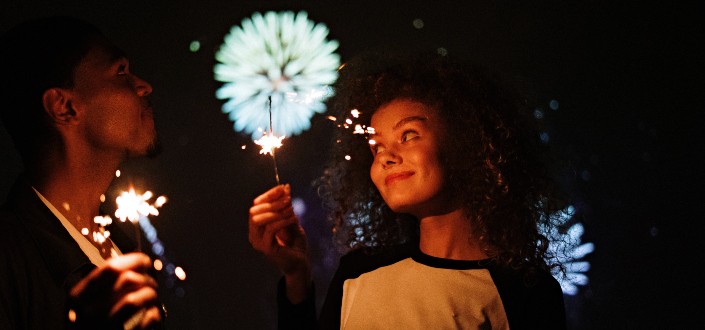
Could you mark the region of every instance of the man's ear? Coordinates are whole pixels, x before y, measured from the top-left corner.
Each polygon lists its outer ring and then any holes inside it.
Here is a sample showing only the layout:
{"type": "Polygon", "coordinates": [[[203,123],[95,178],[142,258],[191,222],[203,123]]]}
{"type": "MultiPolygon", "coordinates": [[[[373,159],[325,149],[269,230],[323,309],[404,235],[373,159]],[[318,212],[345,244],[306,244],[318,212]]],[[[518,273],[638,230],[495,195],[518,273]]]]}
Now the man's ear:
{"type": "Polygon", "coordinates": [[[73,107],[71,99],[71,92],[65,89],[55,87],[46,90],[43,94],[42,98],[44,110],[51,119],[57,124],[73,124],[77,122],[77,114],[73,107]]]}

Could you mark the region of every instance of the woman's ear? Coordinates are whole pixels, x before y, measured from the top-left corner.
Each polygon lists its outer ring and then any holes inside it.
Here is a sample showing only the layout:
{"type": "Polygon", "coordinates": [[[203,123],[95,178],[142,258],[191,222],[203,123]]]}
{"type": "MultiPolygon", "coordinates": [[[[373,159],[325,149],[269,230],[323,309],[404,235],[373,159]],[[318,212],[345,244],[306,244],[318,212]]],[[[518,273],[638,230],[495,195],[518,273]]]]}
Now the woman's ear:
{"type": "Polygon", "coordinates": [[[52,121],[59,125],[74,124],[77,122],[77,114],[72,105],[70,91],[60,88],[55,87],[47,89],[42,95],[43,106],[45,111],[52,121]]]}

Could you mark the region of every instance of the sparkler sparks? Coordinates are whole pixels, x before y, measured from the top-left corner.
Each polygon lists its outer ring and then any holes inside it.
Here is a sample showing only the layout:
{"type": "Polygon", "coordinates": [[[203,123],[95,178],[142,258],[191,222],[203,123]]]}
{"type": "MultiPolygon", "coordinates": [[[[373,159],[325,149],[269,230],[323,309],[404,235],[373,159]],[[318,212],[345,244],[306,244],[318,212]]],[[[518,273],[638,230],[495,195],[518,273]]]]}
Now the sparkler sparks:
{"type": "Polygon", "coordinates": [[[152,215],[159,215],[157,208],[162,206],[166,202],[166,198],[163,196],[158,197],[152,205],[147,201],[152,198],[153,194],[150,190],[140,195],[135,192],[134,188],[130,188],[129,192],[124,192],[115,199],[118,207],[114,215],[122,221],[129,220],[134,223],[138,221],[141,215],[147,216],[152,215]]]}
{"type": "MultiPolygon", "coordinates": [[[[370,139],[369,135],[375,134],[375,128],[361,124],[355,123],[355,119],[360,119],[361,112],[357,109],[351,109],[350,112],[351,117],[344,118],[341,123],[337,124],[338,128],[348,129],[352,128],[352,134],[356,134],[363,135],[368,141],[369,145],[375,145],[376,143],[375,139],[370,139]]],[[[337,118],[333,116],[329,116],[327,117],[330,121],[337,122],[337,118]]],[[[345,160],[349,161],[352,159],[350,155],[344,155],[345,160]]],[[[338,140],[335,142],[339,143],[342,141],[338,140]]]]}
{"type": "Polygon", "coordinates": [[[160,270],[164,269],[171,275],[183,280],[186,278],[183,268],[174,266],[165,256],[164,246],[157,236],[156,230],[149,219],[150,215],[159,215],[159,208],[166,204],[167,198],[163,196],[159,196],[152,203],[148,202],[155,196],[151,191],[147,191],[142,194],[137,194],[132,186],[127,192],[123,192],[115,199],[118,207],[114,214],[122,221],[130,220],[135,226],[137,236],[138,250],[141,250],[140,245],[141,245],[140,228],[144,233],[147,240],[151,245],[151,250],[159,257],[154,262],[155,269],[160,270]],[[175,268],[179,270],[177,273],[174,272],[175,268]]]}
{"type": "Polygon", "coordinates": [[[284,136],[279,137],[275,135],[265,132],[263,136],[259,139],[254,141],[254,143],[262,147],[259,153],[262,154],[269,154],[274,155],[274,149],[282,146],[282,141],[284,138],[284,136]]]}

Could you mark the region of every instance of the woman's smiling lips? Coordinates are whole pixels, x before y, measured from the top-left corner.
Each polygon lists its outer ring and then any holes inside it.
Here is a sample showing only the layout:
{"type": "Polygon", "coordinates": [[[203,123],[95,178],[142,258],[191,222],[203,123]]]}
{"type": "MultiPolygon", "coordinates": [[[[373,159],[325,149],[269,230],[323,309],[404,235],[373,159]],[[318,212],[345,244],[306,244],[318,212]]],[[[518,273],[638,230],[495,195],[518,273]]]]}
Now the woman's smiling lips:
{"type": "Polygon", "coordinates": [[[385,177],[385,185],[388,185],[393,182],[398,180],[402,180],[407,178],[413,175],[415,173],[411,171],[403,171],[405,172],[400,172],[391,174],[385,177]]]}

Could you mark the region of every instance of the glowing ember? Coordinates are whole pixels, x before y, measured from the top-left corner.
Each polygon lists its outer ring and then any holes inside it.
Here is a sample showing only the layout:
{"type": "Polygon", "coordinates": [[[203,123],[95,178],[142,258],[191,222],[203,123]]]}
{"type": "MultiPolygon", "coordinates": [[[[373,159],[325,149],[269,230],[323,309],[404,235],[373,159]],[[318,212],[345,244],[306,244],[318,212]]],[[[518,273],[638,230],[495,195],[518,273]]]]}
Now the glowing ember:
{"type": "Polygon", "coordinates": [[[116,175],[115,173],[116,177],[120,177],[121,175],[121,171],[120,170],[116,170],[116,175]]]}
{"type": "Polygon", "coordinates": [[[93,238],[94,242],[96,242],[100,244],[102,244],[107,240],[107,236],[102,233],[98,232],[93,232],[93,238]]]}
{"type": "Polygon", "coordinates": [[[284,136],[278,137],[275,135],[265,132],[262,138],[255,140],[255,144],[260,145],[262,148],[259,153],[262,154],[273,154],[275,148],[278,148],[282,146],[282,141],[284,138],[284,136]]]}
{"type": "Polygon", "coordinates": [[[94,217],[94,223],[98,224],[103,227],[104,227],[111,224],[112,223],[112,219],[108,216],[98,216],[94,217]]]}
{"type": "Polygon", "coordinates": [[[154,265],[155,270],[160,271],[162,270],[163,266],[163,264],[161,260],[159,259],[155,259],[153,263],[154,265]]]}
{"type": "Polygon", "coordinates": [[[82,228],[81,232],[83,236],[84,235],[85,236],[89,234],[89,232],[88,228],[82,228]]]}

